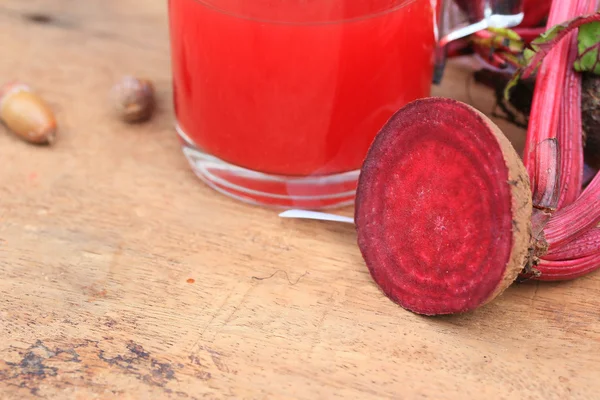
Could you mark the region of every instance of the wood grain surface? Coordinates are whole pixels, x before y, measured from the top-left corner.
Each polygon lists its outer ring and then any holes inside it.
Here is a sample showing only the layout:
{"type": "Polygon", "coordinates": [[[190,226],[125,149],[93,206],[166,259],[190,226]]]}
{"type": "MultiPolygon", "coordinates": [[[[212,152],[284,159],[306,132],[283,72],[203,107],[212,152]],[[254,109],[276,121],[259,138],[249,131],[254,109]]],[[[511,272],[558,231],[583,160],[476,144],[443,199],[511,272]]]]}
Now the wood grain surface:
{"type": "MultiPolygon", "coordinates": [[[[31,146],[0,128],[0,399],[419,399],[599,399],[600,387],[600,273],[566,283],[513,285],[500,299],[468,315],[427,319],[405,311],[386,299],[373,283],[359,253],[352,225],[280,219],[273,211],[241,204],[212,191],[194,177],[180,151],[173,128],[166,0],[4,0],[0,2],[0,79],[22,79],[39,91],[56,111],[61,131],[52,148],[31,146]],[[148,124],[126,126],[112,117],[107,96],[112,83],[129,73],[153,79],[158,90],[159,110],[148,124]]],[[[468,71],[457,62],[449,67],[443,86],[433,92],[467,101],[489,114],[495,105],[492,93],[468,80],[468,71]]],[[[499,121],[518,149],[523,145],[523,132],[499,121]]],[[[339,212],[350,216],[351,208],[339,212]]]]}

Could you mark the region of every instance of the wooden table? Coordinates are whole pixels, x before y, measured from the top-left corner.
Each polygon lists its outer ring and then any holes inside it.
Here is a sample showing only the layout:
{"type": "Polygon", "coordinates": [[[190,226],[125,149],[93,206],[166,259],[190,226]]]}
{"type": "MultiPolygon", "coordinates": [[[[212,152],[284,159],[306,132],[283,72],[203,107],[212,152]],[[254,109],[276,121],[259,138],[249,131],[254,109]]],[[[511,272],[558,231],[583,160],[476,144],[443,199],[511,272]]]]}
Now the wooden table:
{"type": "MultiPolygon", "coordinates": [[[[0,130],[0,327],[0,399],[161,399],[312,399],[431,398],[598,399],[600,388],[600,273],[567,283],[515,285],[491,304],[472,313],[455,317],[424,318],[405,311],[385,298],[371,280],[357,248],[354,229],[347,225],[280,219],[275,212],[238,203],[212,191],[195,178],[179,150],[173,127],[166,1],[108,0],[5,0],[0,3],[0,79],[21,79],[39,90],[56,111],[60,126],[60,138],[52,148],[31,146],[0,130]],[[111,116],[106,94],[114,82],[127,73],[150,77],[157,85],[160,108],[149,124],[126,126],[111,116]]],[[[467,81],[468,71],[456,64],[450,67],[443,86],[433,92],[467,101],[488,113],[494,108],[492,93],[467,81]]],[[[523,145],[523,132],[499,121],[519,149],[523,145]]]]}

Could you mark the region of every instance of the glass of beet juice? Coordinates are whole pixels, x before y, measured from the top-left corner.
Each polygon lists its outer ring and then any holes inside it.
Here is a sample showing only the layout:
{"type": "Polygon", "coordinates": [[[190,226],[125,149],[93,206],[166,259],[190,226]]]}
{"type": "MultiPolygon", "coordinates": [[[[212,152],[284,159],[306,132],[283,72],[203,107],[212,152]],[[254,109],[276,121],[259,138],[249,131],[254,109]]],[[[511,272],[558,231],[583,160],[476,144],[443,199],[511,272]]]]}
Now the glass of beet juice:
{"type": "Polygon", "coordinates": [[[184,153],[195,173],[209,186],[232,197],[254,204],[315,209],[346,205],[353,202],[359,170],[373,138],[392,114],[409,102],[430,94],[435,55],[439,0],[169,0],[169,8],[175,115],[184,153]]]}

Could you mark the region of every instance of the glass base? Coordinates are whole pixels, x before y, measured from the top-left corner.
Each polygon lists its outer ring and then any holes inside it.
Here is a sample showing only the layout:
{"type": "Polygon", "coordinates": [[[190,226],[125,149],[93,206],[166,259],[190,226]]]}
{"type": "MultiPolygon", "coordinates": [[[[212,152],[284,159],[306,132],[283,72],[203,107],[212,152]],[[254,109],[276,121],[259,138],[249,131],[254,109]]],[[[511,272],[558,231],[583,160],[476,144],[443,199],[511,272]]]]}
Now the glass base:
{"type": "Polygon", "coordinates": [[[267,174],[235,166],[200,150],[177,124],[175,129],[183,142],[182,150],[195,174],[209,186],[219,192],[241,201],[255,205],[265,206],[275,208],[295,208],[315,210],[336,208],[351,205],[354,201],[359,170],[324,176],[296,177],[267,174]]]}

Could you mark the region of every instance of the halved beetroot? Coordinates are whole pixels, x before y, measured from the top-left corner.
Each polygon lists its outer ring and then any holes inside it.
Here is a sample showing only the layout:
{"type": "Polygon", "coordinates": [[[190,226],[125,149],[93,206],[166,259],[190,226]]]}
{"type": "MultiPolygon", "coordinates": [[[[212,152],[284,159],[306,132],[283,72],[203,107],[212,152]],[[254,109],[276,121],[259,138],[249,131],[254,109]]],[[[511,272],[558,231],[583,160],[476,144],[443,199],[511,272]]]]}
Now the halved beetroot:
{"type": "Polygon", "coordinates": [[[514,281],[527,262],[531,233],[532,202],[528,175],[519,157],[508,140],[494,123],[476,109],[457,101],[444,98],[428,98],[415,101],[398,111],[380,131],[370,148],[360,174],[355,205],[355,219],[360,250],[374,280],[388,297],[410,311],[426,315],[447,314],[470,311],[495,298],[514,281]]]}

